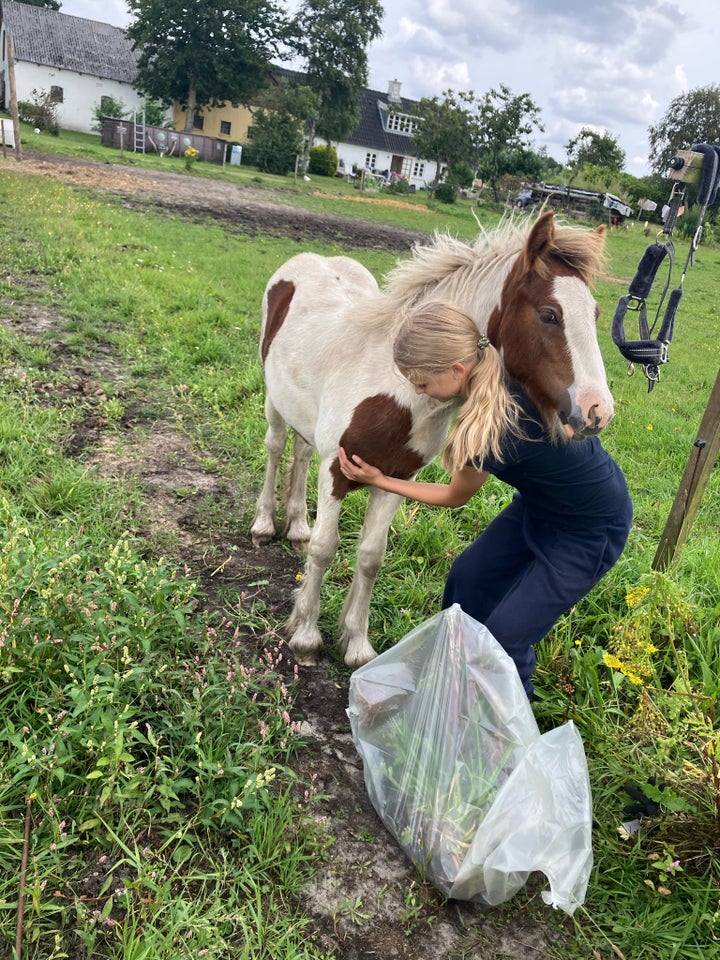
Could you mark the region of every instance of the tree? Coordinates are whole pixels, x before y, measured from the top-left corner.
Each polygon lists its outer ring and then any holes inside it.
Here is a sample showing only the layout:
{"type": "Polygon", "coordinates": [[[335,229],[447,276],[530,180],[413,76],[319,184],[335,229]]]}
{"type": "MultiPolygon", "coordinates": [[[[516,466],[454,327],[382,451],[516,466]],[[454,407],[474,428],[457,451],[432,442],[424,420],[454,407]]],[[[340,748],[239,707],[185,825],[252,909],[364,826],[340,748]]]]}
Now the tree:
{"type": "Polygon", "coordinates": [[[327,142],[342,140],[355,129],[359,121],[361,99],[368,82],[367,46],[381,35],[381,23],[384,11],[378,0],[304,0],[293,22],[291,48],[305,60],[304,82],[317,97],[316,111],[307,117],[305,149],[303,155],[303,170],[307,165],[307,159],[316,134],[325,138],[327,142]]]}
{"type": "Polygon", "coordinates": [[[436,162],[436,172],[432,188],[435,192],[445,170],[451,178],[454,165],[465,163],[470,165],[474,171],[476,167],[476,157],[475,144],[477,133],[470,107],[474,101],[474,94],[447,90],[442,95],[442,100],[437,97],[423,98],[416,104],[414,113],[417,118],[411,137],[419,156],[436,162]]]}
{"type": "Polygon", "coordinates": [[[289,83],[285,78],[280,78],[276,85],[267,88],[262,99],[262,106],[257,109],[248,133],[251,144],[250,154],[252,161],[261,171],[283,175],[294,170],[296,158],[303,150],[303,130],[306,118],[317,113],[317,97],[308,87],[289,83]]]}
{"type": "Polygon", "coordinates": [[[498,89],[492,89],[477,102],[475,108],[475,123],[478,134],[478,168],[481,177],[490,183],[495,201],[499,202],[498,180],[501,175],[511,171],[509,163],[515,150],[530,147],[529,136],[535,128],[543,132],[544,127],[539,118],[540,110],[528,94],[513,95],[511,90],[502,83],[498,89]]]}
{"type": "Polygon", "coordinates": [[[135,18],[126,31],[139,55],[136,87],[147,97],[167,105],[177,100],[186,110],[186,131],[192,130],[196,111],[205,106],[218,106],[228,101],[235,105],[248,102],[266,82],[272,58],[282,57],[280,50],[287,37],[288,21],[278,0],[228,0],[222,5],[205,0],[196,0],[191,5],[182,0],[128,0],[128,8],[135,18]]]}
{"type": "Polygon", "coordinates": [[[681,94],[672,100],[663,118],[655,125],[648,128],[650,151],[649,161],[652,170],[661,175],[665,175],[670,166],[670,161],[681,150],[687,150],[695,143],[720,144],[720,86],[712,84],[681,94]]]}
{"type": "Polygon", "coordinates": [[[583,127],[578,134],[568,142],[565,148],[569,166],[577,171],[585,164],[603,168],[616,173],[623,170],[626,158],[625,154],[615,138],[607,132],[600,133],[588,127],[583,127]]]}

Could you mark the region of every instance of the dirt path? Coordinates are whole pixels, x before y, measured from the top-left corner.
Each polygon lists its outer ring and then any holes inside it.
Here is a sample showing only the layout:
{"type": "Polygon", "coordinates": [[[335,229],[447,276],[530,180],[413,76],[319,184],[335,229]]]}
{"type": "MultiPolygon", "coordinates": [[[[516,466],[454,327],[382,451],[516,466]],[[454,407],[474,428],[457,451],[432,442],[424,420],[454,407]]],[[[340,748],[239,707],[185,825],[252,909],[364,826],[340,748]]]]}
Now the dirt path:
{"type": "MultiPolygon", "coordinates": [[[[313,883],[302,894],[303,908],[316,919],[322,946],[341,960],[376,958],[495,960],[550,960],[553,945],[569,936],[570,920],[543,905],[538,891],[547,885],[535,877],[508,905],[493,909],[444,901],[434,890],[418,882],[414,870],[382,826],[367,797],[360,760],[353,745],[346,715],[348,673],[329,661],[316,668],[301,667],[298,703],[309,745],[298,763],[306,777],[315,776],[330,834],[337,839],[313,883]]],[[[233,526],[232,518],[246,493],[206,469],[196,448],[171,419],[147,420],[146,405],[117,359],[99,347],[94,355],[75,356],[64,341],[65,318],[37,305],[14,306],[12,322],[0,300],[0,321],[31,342],[50,329],[55,333],[54,365],[65,373],[63,390],[81,400],[85,415],[73,438],[73,450],[106,476],[138,478],[147,492],[147,528],[201,580],[210,605],[230,596],[262,599],[272,617],[282,620],[288,610],[299,564],[277,544],[253,550],[247,531],[233,526]],[[112,383],[114,393],[123,397],[127,413],[120,432],[108,430],[102,415],[103,383],[112,383]]],[[[26,171],[58,178],[117,197],[123,204],[172,209],[174,216],[209,217],[250,233],[260,230],[303,239],[322,238],[347,246],[378,245],[405,250],[418,236],[365,222],[320,216],[268,201],[266,193],[203,181],[202,198],[198,197],[197,180],[119,167],[30,155],[22,162],[26,171]]]]}

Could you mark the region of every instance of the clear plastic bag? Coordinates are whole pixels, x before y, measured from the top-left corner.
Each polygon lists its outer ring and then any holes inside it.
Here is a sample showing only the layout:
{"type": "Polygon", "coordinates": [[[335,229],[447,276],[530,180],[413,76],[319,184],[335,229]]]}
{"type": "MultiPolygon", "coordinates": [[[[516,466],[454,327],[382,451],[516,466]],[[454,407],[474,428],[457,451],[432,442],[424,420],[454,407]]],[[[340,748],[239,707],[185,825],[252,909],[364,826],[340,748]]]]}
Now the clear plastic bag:
{"type": "Polygon", "coordinates": [[[366,789],[381,820],[423,875],[447,897],[496,905],[509,899],[525,884],[532,871],[545,873],[551,888],[543,894],[544,901],[571,914],[583,902],[592,866],[592,802],[583,743],[572,722],[541,735],[513,662],[484,626],[465,614],[457,604],[418,626],[396,645],[351,674],[348,711],[354,743],[363,761],[366,789]]]}

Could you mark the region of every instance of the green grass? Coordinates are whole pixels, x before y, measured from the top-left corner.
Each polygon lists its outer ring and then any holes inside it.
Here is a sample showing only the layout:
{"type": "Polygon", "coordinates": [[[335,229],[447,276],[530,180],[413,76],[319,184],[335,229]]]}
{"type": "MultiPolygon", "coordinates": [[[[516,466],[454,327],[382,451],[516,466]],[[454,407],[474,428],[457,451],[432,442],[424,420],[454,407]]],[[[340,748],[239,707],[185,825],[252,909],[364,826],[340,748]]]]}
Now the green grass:
{"type": "MultiPolygon", "coordinates": [[[[51,366],[53,331],[31,343],[4,330],[1,335],[0,464],[4,531],[0,559],[0,694],[5,721],[0,778],[0,927],[8,952],[13,941],[25,805],[32,795],[33,828],[26,898],[27,956],[175,957],[184,955],[314,957],[310,926],[288,913],[288,898],[308,874],[325,841],[309,813],[292,820],[297,785],[284,769],[297,738],[289,737],[274,663],[259,661],[248,680],[222,641],[237,630],[276,630],[261,611],[236,602],[230,622],[212,624],[198,614],[195,586],[127,532],[131,514],[142,511],[141,493],[129,484],[103,479],[67,452],[81,409],[51,366]],[[89,906],[77,892],[99,857],[113,858],[108,885],[89,906]],[[277,842],[290,829],[298,839],[290,852],[277,842]],[[261,691],[262,717],[251,697],[261,691]]],[[[585,905],[574,916],[574,943],[556,948],[558,957],[618,956],[692,960],[720,955],[718,700],[720,669],[720,490],[713,472],[688,541],[667,574],[654,574],[651,563],[720,364],[718,285],[720,249],[703,244],[687,277],[669,364],[651,394],[640,370],[631,379],[610,337],[610,318],[649,240],[637,228],[608,235],[608,277],[599,285],[600,339],[618,412],[603,441],[626,472],[637,512],[627,551],[605,581],[561,620],[539,650],[536,713],[543,728],[573,719],[585,740],[596,808],[595,869],[585,905]],[[626,783],[643,786],[652,777],[665,784],[661,815],[629,840],[620,837],[626,783]]],[[[248,496],[236,519],[247,528],[263,465],[262,381],[257,361],[259,306],[265,280],[298,247],[290,241],[229,235],[222,228],[141,216],[85,191],[29,174],[12,161],[0,166],[0,297],[7,317],[33,305],[58,318],[65,339],[80,352],[108,344],[132,373],[128,396],[116,396],[106,384],[106,410],[143,398],[150,409],[161,404],[248,496]]],[[[378,580],[371,612],[371,638],[383,650],[436,610],[451,559],[506,503],[508,490],[492,480],[473,503],[455,512],[405,503],[392,523],[391,548],[378,580]]],[[[243,178],[274,196],[333,212],[362,208],[405,226],[430,222],[470,237],[474,231],[470,204],[431,213],[356,199],[349,184],[295,185],[290,178],[272,180],[245,169],[211,175],[243,178]]],[[[348,496],[342,515],[342,547],[324,583],[322,629],[330,641],[352,570],[365,493],[348,496]]],[[[351,252],[380,278],[396,258],[376,250],[351,252]]],[[[57,142],[94,159],[108,148],[65,133],[57,142]]],[[[165,165],[168,159],[132,157],[132,162],[165,165]]],[[[435,463],[424,476],[443,476],[435,463]]]]}

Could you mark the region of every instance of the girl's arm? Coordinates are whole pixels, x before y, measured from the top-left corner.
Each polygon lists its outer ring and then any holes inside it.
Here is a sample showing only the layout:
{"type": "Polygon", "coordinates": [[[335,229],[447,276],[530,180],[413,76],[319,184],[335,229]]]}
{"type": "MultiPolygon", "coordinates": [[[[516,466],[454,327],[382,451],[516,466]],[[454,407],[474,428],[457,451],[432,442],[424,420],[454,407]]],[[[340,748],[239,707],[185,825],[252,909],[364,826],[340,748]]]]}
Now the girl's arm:
{"type": "Polygon", "coordinates": [[[377,467],[367,464],[355,454],[349,459],[342,446],[337,454],[341,471],[348,479],[380,488],[384,490],[434,506],[457,507],[465,505],[480,488],[488,477],[488,473],[469,466],[453,474],[449,484],[409,481],[386,476],[377,467]]]}

